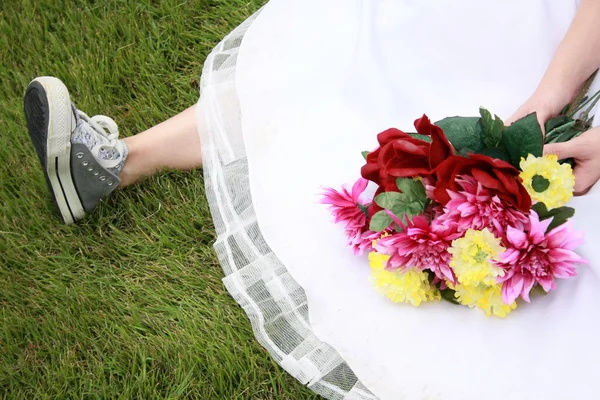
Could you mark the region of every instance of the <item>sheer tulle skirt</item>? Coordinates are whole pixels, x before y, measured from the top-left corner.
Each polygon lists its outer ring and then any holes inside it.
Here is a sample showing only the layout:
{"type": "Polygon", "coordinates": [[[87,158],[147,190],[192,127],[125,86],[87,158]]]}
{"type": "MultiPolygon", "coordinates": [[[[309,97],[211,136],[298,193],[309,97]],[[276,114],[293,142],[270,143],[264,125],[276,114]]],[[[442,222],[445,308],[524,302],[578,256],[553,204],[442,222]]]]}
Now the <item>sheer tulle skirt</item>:
{"type": "Polygon", "coordinates": [[[257,339],[285,370],[316,393],[333,400],[352,399],[361,400],[376,399],[366,387],[360,383],[350,368],[332,347],[322,342],[314,335],[308,319],[308,307],[305,293],[266,243],[260,232],[250,193],[248,164],[241,127],[241,112],[237,96],[235,79],[238,53],[245,33],[258,15],[257,13],[233,31],[216,47],[206,60],[202,75],[200,104],[198,117],[207,128],[201,135],[202,151],[206,191],[218,237],[214,247],[226,276],[223,281],[227,289],[248,315],[257,339]]]}

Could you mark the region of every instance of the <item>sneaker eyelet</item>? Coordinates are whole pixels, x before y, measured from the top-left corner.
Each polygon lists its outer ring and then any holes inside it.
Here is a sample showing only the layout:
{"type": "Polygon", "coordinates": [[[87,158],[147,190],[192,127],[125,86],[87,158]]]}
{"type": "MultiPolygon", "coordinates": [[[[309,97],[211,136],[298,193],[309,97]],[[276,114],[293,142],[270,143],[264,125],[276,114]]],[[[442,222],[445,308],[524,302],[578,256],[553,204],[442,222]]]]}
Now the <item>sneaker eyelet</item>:
{"type": "Polygon", "coordinates": [[[100,178],[100,181],[105,181],[106,179],[106,177],[104,176],[100,176],[99,180],[100,178]]]}
{"type": "Polygon", "coordinates": [[[85,155],[81,152],[78,152],[76,155],[77,158],[80,159],[85,155]]]}
{"type": "Polygon", "coordinates": [[[94,176],[98,176],[99,174],[99,172],[97,171],[93,173],[94,176]]]}
{"type": "Polygon", "coordinates": [[[93,170],[93,167],[89,167],[87,170],[90,172],[94,171],[93,170]]]}
{"type": "Polygon", "coordinates": [[[89,162],[87,161],[83,161],[82,164],[84,167],[88,166],[89,164],[89,162]]]}
{"type": "Polygon", "coordinates": [[[108,181],[107,184],[108,186],[112,186],[113,184],[113,182],[112,181],[108,181]]]}

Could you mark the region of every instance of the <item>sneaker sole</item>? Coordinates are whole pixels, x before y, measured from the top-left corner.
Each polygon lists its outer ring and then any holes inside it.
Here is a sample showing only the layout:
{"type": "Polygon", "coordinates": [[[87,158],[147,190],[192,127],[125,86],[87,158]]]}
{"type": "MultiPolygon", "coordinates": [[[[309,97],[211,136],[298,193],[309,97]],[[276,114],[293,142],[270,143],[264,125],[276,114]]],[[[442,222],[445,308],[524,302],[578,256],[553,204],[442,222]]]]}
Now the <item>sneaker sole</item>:
{"type": "Polygon", "coordinates": [[[24,109],[31,140],[35,148],[46,178],[47,183],[53,199],[65,223],[70,224],[85,217],[85,212],[76,190],[71,171],[71,135],[75,127],[75,122],[72,112],[70,97],[66,86],[58,79],[50,77],[41,77],[33,80],[29,85],[26,91],[24,101],[24,109]]]}

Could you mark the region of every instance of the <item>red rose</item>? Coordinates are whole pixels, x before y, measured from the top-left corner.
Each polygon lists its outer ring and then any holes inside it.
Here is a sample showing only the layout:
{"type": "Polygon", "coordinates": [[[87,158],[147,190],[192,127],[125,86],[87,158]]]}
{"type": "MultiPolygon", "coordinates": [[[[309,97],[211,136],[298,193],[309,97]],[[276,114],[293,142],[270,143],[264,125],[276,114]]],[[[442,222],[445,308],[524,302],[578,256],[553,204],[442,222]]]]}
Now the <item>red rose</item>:
{"type": "Polygon", "coordinates": [[[417,133],[432,137],[432,143],[417,139],[395,128],[388,129],[378,135],[379,148],[367,155],[367,163],[361,168],[361,173],[364,178],[374,182],[386,191],[398,191],[396,184],[396,179],[401,177],[430,176],[436,167],[452,153],[452,147],[443,133],[442,129],[432,124],[426,115],[414,122],[417,133]]]}
{"type": "Polygon", "coordinates": [[[435,200],[444,205],[451,199],[447,190],[458,191],[460,189],[456,181],[457,175],[468,175],[476,179],[482,186],[495,192],[499,198],[512,204],[518,209],[525,212],[530,210],[532,203],[531,199],[521,181],[518,170],[505,161],[478,154],[470,154],[469,158],[461,156],[451,156],[441,163],[436,170],[436,186],[433,193],[435,200]]]}

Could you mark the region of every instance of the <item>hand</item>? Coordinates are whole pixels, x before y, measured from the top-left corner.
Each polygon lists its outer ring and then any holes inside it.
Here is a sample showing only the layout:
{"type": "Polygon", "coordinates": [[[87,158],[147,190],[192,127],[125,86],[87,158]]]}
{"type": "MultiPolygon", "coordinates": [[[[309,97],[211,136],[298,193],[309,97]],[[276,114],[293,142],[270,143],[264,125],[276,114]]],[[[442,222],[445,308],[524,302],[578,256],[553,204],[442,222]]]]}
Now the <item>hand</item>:
{"type": "Polygon", "coordinates": [[[569,101],[562,98],[566,97],[555,93],[552,95],[547,95],[537,90],[536,93],[522,105],[518,109],[510,118],[505,121],[505,125],[508,126],[520,119],[536,111],[538,120],[543,133],[545,133],[545,123],[552,118],[559,114],[562,109],[569,101]]]}
{"type": "Polygon", "coordinates": [[[574,168],[575,182],[575,186],[574,190],[576,195],[581,195],[587,193],[590,189],[600,178],[600,126],[585,132],[580,136],[567,142],[561,143],[549,144],[544,147],[544,154],[553,154],[557,155],[559,159],[574,158],[576,163],[574,168]]]}

